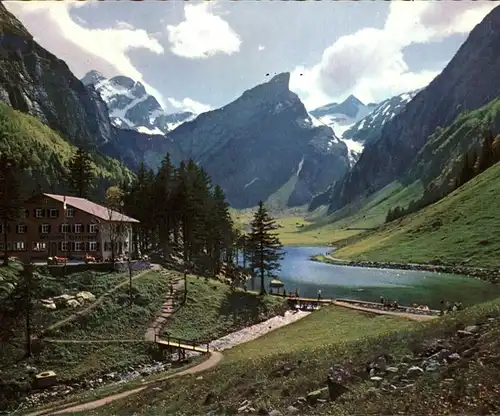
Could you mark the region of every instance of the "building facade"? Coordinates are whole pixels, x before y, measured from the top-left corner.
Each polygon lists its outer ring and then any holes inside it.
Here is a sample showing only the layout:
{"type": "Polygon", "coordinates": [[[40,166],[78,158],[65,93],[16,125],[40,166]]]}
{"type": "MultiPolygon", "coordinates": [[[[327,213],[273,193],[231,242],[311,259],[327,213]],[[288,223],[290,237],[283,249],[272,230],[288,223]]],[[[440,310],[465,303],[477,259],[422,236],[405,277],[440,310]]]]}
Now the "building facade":
{"type": "Polygon", "coordinates": [[[73,259],[81,259],[87,255],[105,260],[135,251],[133,245],[133,225],[139,223],[137,220],[83,198],[51,194],[40,194],[25,201],[23,205],[23,214],[18,222],[8,224],[6,229],[0,224],[0,252],[3,256],[6,244],[8,254],[23,261],[44,261],[49,257],[58,256],[73,259]]]}

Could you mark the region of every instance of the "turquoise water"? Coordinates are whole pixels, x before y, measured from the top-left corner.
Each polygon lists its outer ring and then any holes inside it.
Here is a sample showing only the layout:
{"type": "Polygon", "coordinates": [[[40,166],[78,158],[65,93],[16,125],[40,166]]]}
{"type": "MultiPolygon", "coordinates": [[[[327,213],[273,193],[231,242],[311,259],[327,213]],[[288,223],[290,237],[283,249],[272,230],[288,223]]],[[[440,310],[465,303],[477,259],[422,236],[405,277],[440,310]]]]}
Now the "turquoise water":
{"type": "MultiPolygon", "coordinates": [[[[466,277],[447,274],[418,271],[379,269],[335,265],[309,260],[314,255],[327,253],[330,249],[326,247],[284,247],[285,256],[281,265],[281,270],[277,273],[284,284],[286,292],[294,292],[298,287],[300,296],[309,297],[316,297],[320,288],[324,298],[347,298],[371,301],[378,301],[380,296],[397,301],[401,304],[426,304],[432,308],[439,308],[440,301],[459,302],[468,305],[500,296],[500,288],[489,283],[466,277]]],[[[255,288],[260,289],[260,280],[258,277],[255,281],[255,288]]],[[[266,291],[270,279],[266,279],[266,291]]],[[[248,281],[248,287],[252,288],[252,283],[248,281]]]]}

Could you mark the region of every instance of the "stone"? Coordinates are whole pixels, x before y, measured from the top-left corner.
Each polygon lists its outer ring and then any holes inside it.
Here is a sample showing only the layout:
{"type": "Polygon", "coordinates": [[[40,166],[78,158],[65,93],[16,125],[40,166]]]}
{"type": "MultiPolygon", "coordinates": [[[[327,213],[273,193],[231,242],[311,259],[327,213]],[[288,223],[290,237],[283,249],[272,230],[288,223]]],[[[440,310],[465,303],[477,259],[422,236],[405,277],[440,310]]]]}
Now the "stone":
{"type": "Polygon", "coordinates": [[[390,366],[386,368],[386,372],[395,373],[396,373],[400,370],[399,369],[398,367],[390,366]]]}
{"type": "Polygon", "coordinates": [[[480,328],[479,327],[478,325],[470,325],[472,326],[467,326],[464,330],[467,332],[474,333],[478,332],[480,328]]]}
{"type": "Polygon", "coordinates": [[[76,298],[78,301],[82,303],[87,302],[94,302],[96,299],[95,295],[90,292],[86,291],[81,291],[76,294],[76,298]]]}
{"type": "Polygon", "coordinates": [[[46,309],[52,310],[56,310],[57,308],[56,304],[53,302],[49,303],[42,303],[42,307],[46,309]]]}
{"type": "Polygon", "coordinates": [[[447,358],[447,360],[452,361],[457,361],[461,359],[461,357],[458,353],[454,353],[450,355],[447,358]]]}
{"type": "Polygon", "coordinates": [[[198,380],[203,380],[203,376],[199,376],[195,379],[198,380]]]}
{"type": "Polygon", "coordinates": [[[465,330],[458,330],[457,332],[457,336],[459,336],[461,338],[469,337],[473,335],[473,333],[465,330]]]}
{"type": "Polygon", "coordinates": [[[328,390],[328,387],[324,387],[324,388],[319,389],[309,393],[306,397],[307,402],[308,402],[311,404],[315,404],[319,398],[320,398],[326,394],[328,390]]]}
{"type": "Polygon", "coordinates": [[[440,363],[437,361],[433,360],[429,360],[424,367],[426,372],[433,372],[437,371],[440,367],[440,363]]]}
{"type": "Polygon", "coordinates": [[[67,294],[63,294],[55,297],[52,299],[54,303],[55,303],[57,307],[62,306],[63,306],[69,301],[75,298],[72,296],[67,294]]]}
{"type": "Polygon", "coordinates": [[[66,302],[66,306],[72,308],[77,308],[81,306],[81,304],[75,299],[71,299],[66,302]]]}
{"type": "Polygon", "coordinates": [[[270,416],[282,416],[282,413],[278,410],[274,409],[276,410],[272,410],[267,414],[270,416]]]}
{"type": "Polygon", "coordinates": [[[378,376],[372,376],[374,377],[370,377],[371,382],[372,381],[379,382],[383,380],[383,378],[378,376]]]}
{"type": "Polygon", "coordinates": [[[412,366],[407,370],[406,377],[410,378],[414,378],[419,376],[423,374],[424,371],[420,367],[416,366],[412,366]]]}
{"type": "Polygon", "coordinates": [[[298,414],[300,411],[300,410],[292,405],[291,405],[287,407],[287,414],[292,415],[298,414]]]}

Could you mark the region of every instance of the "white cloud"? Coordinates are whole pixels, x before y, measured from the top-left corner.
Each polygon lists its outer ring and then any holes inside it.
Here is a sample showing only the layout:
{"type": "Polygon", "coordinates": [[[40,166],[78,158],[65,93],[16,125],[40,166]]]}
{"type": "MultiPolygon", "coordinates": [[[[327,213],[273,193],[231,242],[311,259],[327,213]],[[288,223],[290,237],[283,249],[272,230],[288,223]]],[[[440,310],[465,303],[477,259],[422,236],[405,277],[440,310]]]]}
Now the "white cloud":
{"type": "Polygon", "coordinates": [[[184,5],[185,20],[176,25],[167,25],[167,31],[172,53],[182,57],[193,59],[199,58],[199,59],[211,57],[219,53],[230,55],[234,54],[240,50],[241,40],[237,33],[232,29],[228,23],[219,16],[213,14],[214,3],[205,2],[197,5],[187,4],[184,5]]]}
{"type": "Polygon", "coordinates": [[[314,108],[332,101],[340,100],[352,93],[366,102],[379,101],[389,96],[426,86],[439,72],[424,70],[417,73],[410,71],[403,54],[404,48],[412,44],[423,43],[440,40],[452,34],[467,33],[486,16],[495,6],[494,2],[439,2],[421,1],[419,2],[391,2],[389,14],[383,29],[365,28],[352,34],[341,37],[324,51],[319,62],[310,68],[298,67],[292,72],[290,87],[299,94],[308,108],[314,108]]]}
{"type": "Polygon", "coordinates": [[[266,47],[262,45],[258,45],[258,51],[263,51],[265,48],[266,47]]]}
{"type": "Polygon", "coordinates": [[[190,98],[185,98],[180,101],[173,98],[169,96],[168,101],[176,110],[182,111],[189,111],[193,113],[198,114],[212,110],[210,106],[196,101],[190,98]]]}
{"type": "Polygon", "coordinates": [[[4,5],[19,18],[40,44],[48,49],[59,58],[67,62],[77,77],[81,77],[89,70],[96,69],[108,77],[119,75],[125,75],[144,84],[147,90],[162,103],[162,98],[160,93],[144,81],[142,74],[131,61],[127,54],[130,50],[140,48],[146,49],[156,54],[163,54],[164,50],[160,43],[143,29],[137,29],[125,22],[117,22],[116,27],[104,29],[90,29],[79,24],[80,20],[74,19],[70,14],[71,8],[88,7],[97,7],[93,2],[57,2],[39,1],[37,2],[5,2],[4,5]]]}

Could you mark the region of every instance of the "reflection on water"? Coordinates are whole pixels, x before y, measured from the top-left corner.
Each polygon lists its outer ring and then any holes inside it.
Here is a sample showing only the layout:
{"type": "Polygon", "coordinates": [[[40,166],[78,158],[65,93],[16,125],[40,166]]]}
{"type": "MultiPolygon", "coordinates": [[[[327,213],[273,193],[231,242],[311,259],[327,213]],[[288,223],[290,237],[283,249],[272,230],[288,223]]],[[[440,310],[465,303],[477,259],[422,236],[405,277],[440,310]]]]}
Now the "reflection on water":
{"type": "MultiPolygon", "coordinates": [[[[303,297],[316,297],[320,288],[323,298],[349,298],[376,301],[382,296],[407,304],[412,303],[424,303],[432,307],[438,308],[441,299],[451,301],[462,301],[465,305],[486,299],[490,299],[499,295],[498,288],[492,289],[492,285],[477,280],[454,275],[417,271],[366,268],[334,265],[310,260],[312,255],[326,253],[329,249],[325,247],[284,247],[285,256],[282,262],[281,269],[278,273],[279,277],[284,283],[286,292],[294,292],[297,288],[303,297]]],[[[256,278],[255,287],[260,288],[260,280],[256,278]]],[[[269,284],[268,278],[265,285],[269,284]]]]}

